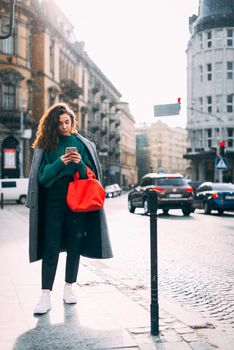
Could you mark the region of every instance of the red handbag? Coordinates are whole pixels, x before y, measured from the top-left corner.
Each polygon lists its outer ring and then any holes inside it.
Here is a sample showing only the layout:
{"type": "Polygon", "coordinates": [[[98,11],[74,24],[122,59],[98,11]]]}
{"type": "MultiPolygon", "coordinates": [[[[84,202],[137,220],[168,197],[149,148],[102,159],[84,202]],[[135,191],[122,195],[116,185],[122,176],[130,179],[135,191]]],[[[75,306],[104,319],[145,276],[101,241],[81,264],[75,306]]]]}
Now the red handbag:
{"type": "Polygon", "coordinates": [[[67,195],[67,203],[70,209],[75,212],[87,212],[100,210],[103,207],[106,194],[105,190],[97,179],[93,171],[87,166],[87,179],[79,179],[80,174],[77,171],[74,175],[74,181],[69,183],[67,195]]]}

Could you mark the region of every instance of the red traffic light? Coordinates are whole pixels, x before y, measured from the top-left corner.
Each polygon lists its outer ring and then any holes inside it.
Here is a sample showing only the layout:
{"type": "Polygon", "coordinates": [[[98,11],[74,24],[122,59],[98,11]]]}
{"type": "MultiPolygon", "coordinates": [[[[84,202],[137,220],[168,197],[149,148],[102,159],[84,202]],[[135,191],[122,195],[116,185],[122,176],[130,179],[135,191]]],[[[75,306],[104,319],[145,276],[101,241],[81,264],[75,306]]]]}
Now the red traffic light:
{"type": "Polygon", "coordinates": [[[181,97],[177,98],[177,102],[180,103],[181,103],[181,98],[179,98],[181,97]]]}
{"type": "Polygon", "coordinates": [[[220,141],[219,143],[220,147],[225,147],[225,141],[220,141]]]}

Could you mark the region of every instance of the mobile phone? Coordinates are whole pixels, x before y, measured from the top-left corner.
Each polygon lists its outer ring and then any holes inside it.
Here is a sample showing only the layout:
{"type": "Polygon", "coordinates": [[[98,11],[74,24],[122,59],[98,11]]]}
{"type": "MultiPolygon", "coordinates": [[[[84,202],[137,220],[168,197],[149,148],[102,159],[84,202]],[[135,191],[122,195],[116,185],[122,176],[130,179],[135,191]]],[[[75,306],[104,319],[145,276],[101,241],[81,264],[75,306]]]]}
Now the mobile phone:
{"type": "Polygon", "coordinates": [[[66,147],[66,153],[75,152],[77,152],[77,148],[75,147],[66,147]]]}

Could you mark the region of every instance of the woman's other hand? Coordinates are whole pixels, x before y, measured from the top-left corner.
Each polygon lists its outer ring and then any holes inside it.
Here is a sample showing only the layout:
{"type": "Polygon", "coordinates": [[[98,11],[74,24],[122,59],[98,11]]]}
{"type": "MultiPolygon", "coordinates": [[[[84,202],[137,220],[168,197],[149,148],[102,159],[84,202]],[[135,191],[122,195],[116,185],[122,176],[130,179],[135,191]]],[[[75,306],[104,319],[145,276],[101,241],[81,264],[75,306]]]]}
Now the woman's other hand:
{"type": "Polygon", "coordinates": [[[71,154],[71,159],[74,163],[78,164],[81,160],[81,155],[76,151],[74,152],[69,153],[71,154]]]}

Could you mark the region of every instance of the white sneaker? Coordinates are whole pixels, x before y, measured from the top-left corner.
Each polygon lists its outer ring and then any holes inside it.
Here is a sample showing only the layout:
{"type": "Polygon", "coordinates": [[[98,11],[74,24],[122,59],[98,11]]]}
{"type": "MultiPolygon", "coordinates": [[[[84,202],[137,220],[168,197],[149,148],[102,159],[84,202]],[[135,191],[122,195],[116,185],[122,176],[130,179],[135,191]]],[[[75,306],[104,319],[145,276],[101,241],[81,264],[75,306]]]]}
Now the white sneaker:
{"type": "Polygon", "coordinates": [[[77,298],[73,293],[72,288],[72,284],[65,284],[64,289],[63,299],[65,303],[70,304],[72,304],[77,303],[77,298]]]}
{"type": "Polygon", "coordinates": [[[34,309],[34,314],[42,314],[46,313],[51,309],[50,294],[51,293],[42,293],[42,294],[38,303],[34,309]]]}

